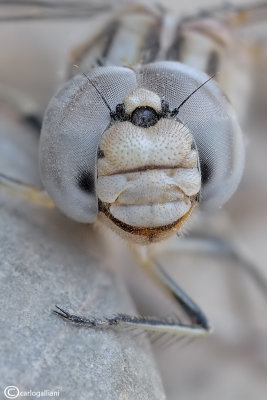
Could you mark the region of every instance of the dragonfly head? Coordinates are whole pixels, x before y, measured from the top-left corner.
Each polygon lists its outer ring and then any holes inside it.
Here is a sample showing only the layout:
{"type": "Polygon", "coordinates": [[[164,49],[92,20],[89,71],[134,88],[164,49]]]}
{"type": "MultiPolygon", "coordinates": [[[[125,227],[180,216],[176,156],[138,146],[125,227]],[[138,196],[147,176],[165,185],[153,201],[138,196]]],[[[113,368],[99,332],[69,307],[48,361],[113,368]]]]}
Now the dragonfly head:
{"type": "Polygon", "coordinates": [[[123,237],[144,244],[164,239],[173,233],[180,233],[197,205],[206,210],[222,206],[233,194],[241,179],[244,163],[244,147],[242,133],[232,108],[216,83],[205,74],[181,63],[163,61],[130,68],[113,66],[97,67],[88,74],[78,75],[68,82],[52,99],[45,114],[41,133],[39,153],[41,178],[45,189],[59,209],[72,219],[84,223],[92,223],[98,218],[103,220],[123,237]]]}

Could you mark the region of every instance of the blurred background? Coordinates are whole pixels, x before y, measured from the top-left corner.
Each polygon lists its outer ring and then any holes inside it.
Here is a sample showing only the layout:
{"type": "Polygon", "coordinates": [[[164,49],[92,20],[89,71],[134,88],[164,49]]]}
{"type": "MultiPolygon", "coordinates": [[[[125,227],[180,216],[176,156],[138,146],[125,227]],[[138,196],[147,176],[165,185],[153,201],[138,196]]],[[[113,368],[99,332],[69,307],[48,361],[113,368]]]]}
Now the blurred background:
{"type": "MultiPolygon", "coordinates": [[[[158,256],[161,262],[174,278],[205,311],[214,327],[214,335],[188,344],[182,342],[167,346],[158,342],[152,345],[168,399],[243,400],[249,399],[266,400],[267,394],[267,295],[263,296],[258,289],[247,277],[241,266],[228,259],[165,251],[164,246],[158,256]]],[[[226,238],[241,251],[244,257],[256,266],[267,280],[266,242],[267,238],[267,145],[266,128],[267,72],[266,57],[267,29],[266,22],[262,21],[251,29],[239,33],[244,41],[259,43],[262,48],[262,57],[257,58],[251,53],[253,64],[252,77],[253,90],[249,99],[247,115],[241,122],[244,130],[247,154],[244,177],[238,191],[223,209],[211,215],[199,215],[193,228],[194,232],[226,238]]],[[[50,20],[7,22],[0,22],[0,110],[2,117],[2,127],[7,119],[14,118],[11,105],[17,101],[5,97],[11,88],[16,99],[22,94],[27,97],[27,107],[41,116],[52,96],[64,81],[71,49],[85,40],[102,18],[93,22],[82,19],[62,21],[50,20]]],[[[127,253],[127,245],[112,237],[112,243],[117,243],[113,254],[114,264],[118,265],[129,284],[132,295],[136,298],[138,307],[144,314],[154,312],[162,316],[174,312],[138,269],[127,253]]],[[[181,16],[196,14],[201,9],[207,9],[223,3],[213,0],[199,0],[177,1],[167,0],[163,5],[181,16]]],[[[0,159],[0,170],[23,180],[23,169],[12,170],[12,159],[0,159]]],[[[28,156],[37,160],[37,137],[33,134],[30,139],[36,142],[36,152],[28,156]]],[[[14,136],[14,141],[18,140],[19,128],[17,124],[17,132],[14,136]]],[[[32,177],[32,183],[39,184],[38,179],[32,177]]],[[[233,1],[234,6],[244,1],[233,1]]]]}

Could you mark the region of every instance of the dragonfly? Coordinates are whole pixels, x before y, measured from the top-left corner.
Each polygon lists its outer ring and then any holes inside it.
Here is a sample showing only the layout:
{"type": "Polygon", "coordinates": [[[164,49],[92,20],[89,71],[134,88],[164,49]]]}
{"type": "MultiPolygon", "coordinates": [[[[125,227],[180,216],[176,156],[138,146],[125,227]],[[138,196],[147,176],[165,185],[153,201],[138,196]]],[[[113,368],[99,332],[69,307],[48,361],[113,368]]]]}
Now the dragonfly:
{"type": "Polygon", "coordinates": [[[222,239],[195,235],[184,239],[183,234],[194,215],[203,210],[207,213],[228,201],[239,185],[244,169],[244,139],[237,115],[241,121],[247,115],[251,80],[250,68],[256,53],[255,44],[244,43],[238,36],[240,32],[265,20],[267,15],[267,4],[263,2],[239,7],[229,5],[204,11],[192,16],[181,18],[172,15],[162,7],[139,3],[97,4],[86,2],[70,3],[42,1],[0,1],[0,21],[88,19],[101,15],[104,21],[92,35],[72,50],[65,76],[67,82],[51,100],[41,122],[31,103],[25,111],[25,101],[8,89],[5,97],[19,108],[25,119],[34,123],[38,131],[41,124],[39,156],[41,178],[45,190],[41,190],[3,173],[0,174],[0,185],[15,194],[44,207],[57,207],[65,214],[76,221],[89,224],[100,222],[129,242],[136,260],[184,312],[189,322],[173,318],[143,317],[121,314],[110,317],[97,318],[72,314],[57,305],[54,313],[71,323],[98,329],[129,327],[161,333],[194,337],[204,336],[211,332],[210,322],[202,310],[171,277],[152,254],[157,243],[173,237],[178,251],[199,251],[199,246],[209,254],[222,255],[240,264],[266,297],[267,286],[259,271],[240,254],[231,243],[222,239]]]}

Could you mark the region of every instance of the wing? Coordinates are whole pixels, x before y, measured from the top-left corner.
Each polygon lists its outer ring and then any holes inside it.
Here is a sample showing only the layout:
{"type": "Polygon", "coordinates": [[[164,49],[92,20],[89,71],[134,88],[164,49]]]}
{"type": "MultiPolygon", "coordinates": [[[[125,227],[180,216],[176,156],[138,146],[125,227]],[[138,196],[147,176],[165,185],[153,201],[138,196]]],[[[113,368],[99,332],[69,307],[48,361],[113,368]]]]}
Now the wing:
{"type": "Polygon", "coordinates": [[[115,5],[114,2],[97,2],[81,1],[73,2],[69,1],[67,2],[58,0],[56,1],[29,1],[23,0],[19,1],[13,0],[0,0],[0,22],[5,21],[37,20],[58,19],[83,19],[90,18],[99,14],[112,11],[115,5]]]}

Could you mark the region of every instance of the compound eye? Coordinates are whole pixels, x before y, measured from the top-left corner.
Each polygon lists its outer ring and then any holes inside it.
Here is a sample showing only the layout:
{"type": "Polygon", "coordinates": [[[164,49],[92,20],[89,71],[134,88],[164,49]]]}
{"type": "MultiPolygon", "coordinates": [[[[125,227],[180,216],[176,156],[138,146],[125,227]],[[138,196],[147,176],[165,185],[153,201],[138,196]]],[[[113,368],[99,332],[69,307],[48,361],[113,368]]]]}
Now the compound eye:
{"type": "Polygon", "coordinates": [[[123,99],[133,92],[136,86],[136,77],[134,72],[130,69],[118,67],[99,67],[90,72],[87,76],[77,76],[65,84],[63,88],[56,94],[50,102],[44,117],[40,140],[39,154],[41,179],[46,190],[60,210],[74,220],[85,223],[92,223],[98,215],[98,202],[95,188],[97,159],[105,156],[102,151],[98,152],[99,142],[102,135],[110,123],[110,111],[106,104],[107,103],[111,109],[115,109],[116,105],[122,103],[123,99]],[[105,94],[105,103],[99,92],[105,94]]]}
{"type": "Polygon", "coordinates": [[[159,116],[155,110],[150,107],[137,107],[131,116],[131,121],[134,125],[142,127],[147,128],[154,125],[158,122],[159,118],[159,116]]]}

